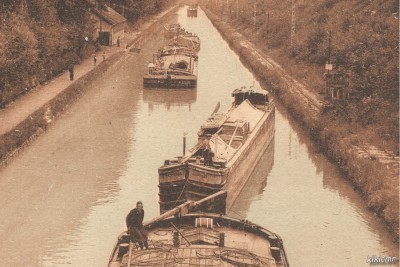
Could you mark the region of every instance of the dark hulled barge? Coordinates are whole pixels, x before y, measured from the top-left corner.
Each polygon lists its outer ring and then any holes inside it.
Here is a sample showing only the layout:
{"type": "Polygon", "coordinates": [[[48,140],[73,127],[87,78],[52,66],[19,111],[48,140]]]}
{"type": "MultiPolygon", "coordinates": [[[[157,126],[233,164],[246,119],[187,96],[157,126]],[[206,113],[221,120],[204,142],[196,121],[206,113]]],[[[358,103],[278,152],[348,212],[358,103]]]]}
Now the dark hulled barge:
{"type": "MultiPolygon", "coordinates": [[[[196,210],[198,205],[202,206],[201,201],[195,202],[187,202],[143,225],[147,231],[149,243],[149,248],[141,251],[125,231],[119,236],[109,261],[108,267],[157,266],[175,266],[179,267],[200,266],[211,266],[230,267],[239,266],[248,267],[252,266],[267,267],[288,267],[289,265],[282,240],[278,235],[262,227],[249,222],[215,214],[193,213],[186,212],[196,210]]],[[[214,195],[220,195],[225,192],[220,192],[214,195]]]]}
{"type": "Polygon", "coordinates": [[[197,11],[198,7],[196,6],[189,6],[187,9],[187,17],[197,17],[198,9],[197,11]]]}
{"type": "Polygon", "coordinates": [[[234,101],[230,110],[223,114],[215,113],[202,125],[198,133],[198,143],[185,155],[175,160],[166,160],[159,170],[159,192],[161,212],[168,210],[188,200],[196,200],[201,199],[221,190],[225,190],[228,194],[225,205],[210,206],[208,211],[223,213],[230,208],[261,156],[263,151],[267,148],[274,136],[275,108],[266,91],[248,89],[243,87],[233,91],[234,101]],[[204,139],[211,135],[208,142],[212,155],[212,159],[209,163],[205,159],[204,139]]]}

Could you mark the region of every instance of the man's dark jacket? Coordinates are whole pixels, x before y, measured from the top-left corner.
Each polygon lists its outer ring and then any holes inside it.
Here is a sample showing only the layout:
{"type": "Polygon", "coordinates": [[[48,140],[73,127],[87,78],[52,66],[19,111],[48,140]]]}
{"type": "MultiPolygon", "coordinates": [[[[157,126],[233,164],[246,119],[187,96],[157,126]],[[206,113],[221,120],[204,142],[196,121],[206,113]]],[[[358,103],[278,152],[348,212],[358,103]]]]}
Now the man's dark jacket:
{"type": "Polygon", "coordinates": [[[129,213],[126,218],[126,224],[129,230],[130,229],[133,227],[138,228],[142,228],[143,226],[144,210],[141,210],[141,213],[137,208],[133,208],[129,213]]]}

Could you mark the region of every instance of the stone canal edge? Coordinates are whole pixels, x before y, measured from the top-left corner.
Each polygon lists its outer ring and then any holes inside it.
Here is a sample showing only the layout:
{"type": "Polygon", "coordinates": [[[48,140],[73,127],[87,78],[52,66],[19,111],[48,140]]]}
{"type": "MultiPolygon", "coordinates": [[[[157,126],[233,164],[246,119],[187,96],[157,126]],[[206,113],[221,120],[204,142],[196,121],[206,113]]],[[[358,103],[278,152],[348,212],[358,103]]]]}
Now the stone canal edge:
{"type": "MultiPolygon", "coordinates": [[[[178,7],[174,6],[158,14],[146,19],[146,22],[140,24],[138,29],[132,33],[133,39],[126,45],[126,49],[114,50],[114,53],[108,55],[106,60],[103,61],[95,67],[90,69],[83,75],[64,88],[57,94],[47,102],[40,103],[35,107],[33,112],[24,118],[17,121],[10,122],[16,126],[5,132],[0,132],[0,166],[4,166],[28,144],[46,130],[48,126],[58,118],[62,113],[85,93],[90,87],[89,85],[104,74],[107,70],[120,60],[127,53],[138,44],[146,33],[151,31],[161,23],[168,20],[176,11],[178,7]]],[[[46,90],[33,90],[33,94],[46,93],[41,91],[46,90]]],[[[48,82],[52,84],[57,83],[57,77],[48,82]]],[[[87,61],[92,61],[92,57],[84,60],[87,61]]],[[[30,104],[28,100],[26,105],[30,104]]]]}

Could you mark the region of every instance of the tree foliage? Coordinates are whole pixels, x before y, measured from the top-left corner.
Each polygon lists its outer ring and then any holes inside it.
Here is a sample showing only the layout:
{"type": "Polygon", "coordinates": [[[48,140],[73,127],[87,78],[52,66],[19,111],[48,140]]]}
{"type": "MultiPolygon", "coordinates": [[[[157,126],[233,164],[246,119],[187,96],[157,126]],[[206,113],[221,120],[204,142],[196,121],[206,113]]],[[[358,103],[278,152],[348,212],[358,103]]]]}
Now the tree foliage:
{"type": "Polygon", "coordinates": [[[156,14],[166,5],[173,1],[171,0],[107,0],[106,2],[121,14],[124,14],[128,21],[133,22],[137,21],[139,18],[148,15],[156,14]]]}
{"type": "Polygon", "coordinates": [[[96,7],[103,8],[107,5],[111,5],[132,22],[136,21],[139,17],[153,14],[158,12],[167,4],[174,0],[0,0],[0,107],[7,101],[11,100],[39,82],[45,81],[64,70],[67,66],[83,57],[88,45],[85,41],[85,36],[93,36],[94,26],[90,19],[90,8],[96,7]]]}
{"type": "MultiPolygon", "coordinates": [[[[209,1],[207,6],[220,12],[226,10],[228,4],[232,5],[234,16],[241,24],[239,29],[254,29],[254,21],[257,21],[256,34],[260,36],[268,48],[286,52],[289,57],[299,63],[304,62],[305,65],[314,65],[323,70],[325,63],[329,60],[335,65],[335,69],[346,71],[349,75],[349,87],[352,97],[345,106],[355,119],[365,125],[385,121],[398,127],[399,99],[399,11],[399,2],[395,0],[376,0],[372,1],[352,0],[317,0],[313,1],[295,0],[295,34],[291,46],[292,0],[277,1],[271,0],[239,0],[233,1],[209,1]],[[257,12],[262,8],[265,12],[257,12]]],[[[398,136],[398,128],[397,133],[392,136],[398,136]]]]}

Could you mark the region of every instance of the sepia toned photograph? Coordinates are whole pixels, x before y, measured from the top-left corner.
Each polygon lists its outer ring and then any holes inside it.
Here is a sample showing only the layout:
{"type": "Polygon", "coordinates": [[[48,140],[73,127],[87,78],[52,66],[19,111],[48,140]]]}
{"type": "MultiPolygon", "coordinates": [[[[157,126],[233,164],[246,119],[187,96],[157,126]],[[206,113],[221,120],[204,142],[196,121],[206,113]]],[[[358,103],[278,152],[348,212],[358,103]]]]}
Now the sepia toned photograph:
{"type": "Polygon", "coordinates": [[[399,266],[399,2],[394,0],[22,0],[0,0],[0,267],[100,266],[109,267],[170,267],[215,266],[226,267],[399,266]]]}

